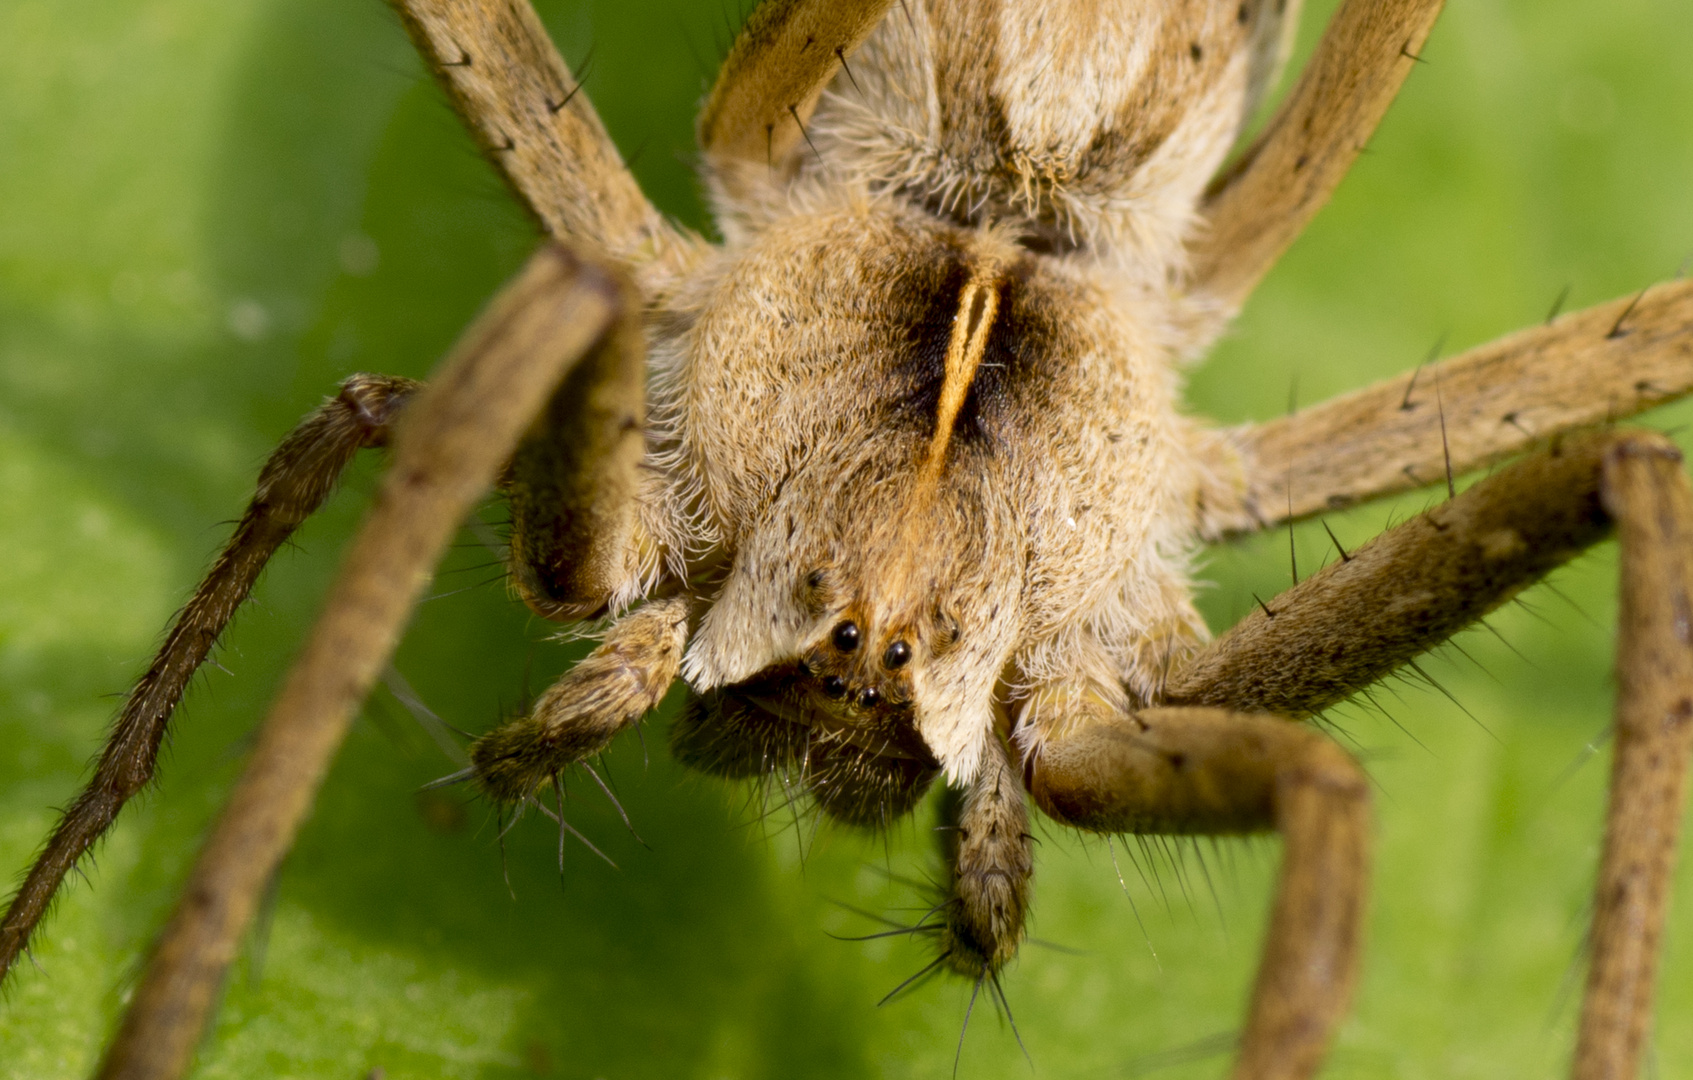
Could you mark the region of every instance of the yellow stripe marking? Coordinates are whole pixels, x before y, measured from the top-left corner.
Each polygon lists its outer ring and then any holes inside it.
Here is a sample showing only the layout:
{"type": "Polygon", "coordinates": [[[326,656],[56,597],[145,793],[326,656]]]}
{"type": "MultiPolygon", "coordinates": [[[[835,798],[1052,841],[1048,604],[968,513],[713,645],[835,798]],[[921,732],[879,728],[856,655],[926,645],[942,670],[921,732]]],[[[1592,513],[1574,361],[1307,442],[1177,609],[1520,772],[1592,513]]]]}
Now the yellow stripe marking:
{"type": "Polygon", "coordinates": [[[998,282],[996,273],[988,272],[973,277],[963,289],[949,342],[934,434],[926,455],[921,474],[924,480],[932,482],[942,469],[957,417],[964,403],[984,354],[986,345],[997,316],[998,282]]]}

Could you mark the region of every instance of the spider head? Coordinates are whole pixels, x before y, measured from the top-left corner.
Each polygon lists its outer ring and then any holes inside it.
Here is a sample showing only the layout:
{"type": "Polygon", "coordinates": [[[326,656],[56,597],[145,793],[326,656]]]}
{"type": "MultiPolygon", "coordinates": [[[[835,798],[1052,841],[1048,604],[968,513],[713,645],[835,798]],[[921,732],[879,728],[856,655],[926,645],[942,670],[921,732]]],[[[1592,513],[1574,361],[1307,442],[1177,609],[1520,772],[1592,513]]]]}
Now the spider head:
{"type": "Polygon", "coordinates": [[[937,762],[956,783],[973,777],[982,739],[992,736],[995,688],[1017,636],[1016,591],[1020,585],[1014,557],[996,559],[981,531],[931,508],[921,520],[924,530],[907,529],[896,513],[858,515],[869,526],[851,527],[815,546],[788,540],[784,525],[767,561],[758,537],[742,549],[737,563],[703,621],[683,666],[684,676],[696,691],[737,695],[770,713],[869,750],[937,762]]]}

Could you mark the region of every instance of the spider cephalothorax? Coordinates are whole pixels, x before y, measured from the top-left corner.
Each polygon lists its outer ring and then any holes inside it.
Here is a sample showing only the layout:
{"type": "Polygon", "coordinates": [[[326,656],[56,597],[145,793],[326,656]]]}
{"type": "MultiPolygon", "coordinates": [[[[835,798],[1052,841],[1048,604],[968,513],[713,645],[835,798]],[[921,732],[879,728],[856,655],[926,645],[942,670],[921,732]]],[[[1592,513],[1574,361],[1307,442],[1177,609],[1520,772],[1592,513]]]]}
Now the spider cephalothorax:
{"type": "Polygon", "coordinates": [[[752,15],[704,107],[699,134],[721,245],[670,225],[646,202],[524,0],[393,0],[409,30],[491,157],[554,238],[494,303],[431,385],[359,376],[282,444],[233,540],[128,702],[90,789],[74,804],[0,927],[0,964],[15,959],[64,875],[148,777],[172,707],[267,557],[319,503],[358,447],[393,444],[396,462],[337,591],[283,694],[108,1059],[107,1076],[170,1077],[188,1060],[221,974],[355,707],[373,683],[431,566],[472,501],[497,481],[512,508],[511,581],[533,611],[561,621],[606,617],[601,644],[517,718],[475,741],[461,777],[503,804],[564,803],[562,780],[654,708],[679,677],[692,695],[670,736],[677,757],[702,771],[805,790],[830,818],[885,827],[943,779],[944,893],[928,920],[949,969],[992,986],[1023,940],[1033,862],[1027,802],[1061,823],[1098,832],[1216,835],[1276,829],[1286,840],[1281,882],[1236,1069],[1240,1078],[1310,1077],[1354,986],[1368,872],[1368,785],[1356,761],[1301,720],[1369,686],[1615,528],[1624,554],[1615,786],[1576,1069],[1585,1078],[1630,1076],[1640,1054],[1690,742],[1693,499],[1671,444],[1644,433],[1561,434],[1693,391],[1693,290],[1684,283],[1559,319],[1430,371],[1437,408],[1413,400],[1417,375],[1258,427],[1218,433],[1179,412],[1180,364],[1200,353],[1342,176],[1418,55],[1439,0],[1347,0],[1301,84],[1251,147],[1222,167],[1279,64],[1298,4],[1281,0],[770,0],[752,15]],[[1276,597],[1213,643],[1193,608],[1186,559],[1199,542],[1430,482],[1444,473],[1451,498],[1276,597]],[[1533,456],[1460,495],[1451,476],[1532,447],[1533,456]]]}
{"type": "Polygon", "coordinates": [[[1171,624],[1196,625],[1180,582],[1184,532],[1191,532],[1192,480],[1165,354],[1114,292],[1111,275],[1021,250],[1003,231],[970,231],[934,221],[896,196],[871,197],[848,187],[835,208],[778,220],[728,254],[676,341],[659,346],[669,377],[655,414],[686,522],[714,556],[726,549],[727,576],[712,594],[681,670],[698,691],[733,684],[777,662],[811,660],[843,619],[858,627],[864,642],[838,674],[857,691],[897,689],[912,702],[918,728],[956,782],[972,779],[1001,685],[1046,681],[1084,656],[1102,676],[1149,693],[1157,677],[1135,647],[1171,624]],[[896,640],[909,652],[896,677],[878,662],[896,640]]]}

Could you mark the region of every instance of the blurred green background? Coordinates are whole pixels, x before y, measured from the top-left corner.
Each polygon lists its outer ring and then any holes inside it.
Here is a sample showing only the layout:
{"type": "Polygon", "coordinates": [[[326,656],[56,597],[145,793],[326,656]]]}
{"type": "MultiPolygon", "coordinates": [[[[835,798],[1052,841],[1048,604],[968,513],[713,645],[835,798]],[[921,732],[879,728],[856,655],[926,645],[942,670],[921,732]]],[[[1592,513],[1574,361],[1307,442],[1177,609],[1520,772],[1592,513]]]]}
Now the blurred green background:
{"type": "MultiPolygon", "coordinates": [[[[422,375],[535,239],[423,75],[393,17],[375,0],[8,0],[0,12],[0,588],[0,875],[19,871],[77,784],[121,693],[224,536],[268,447],[341,378],[358,369],[422,375]]],[[[340,758],[201,1055],[198,1076],[582,1078],[940,1077],[951,1071],[969,987],[942,981],[880,1009],[876,1000],[928,959],[918,943],[832,940],[881,928],[843,905],[900,916],[925,902],[910,880],[934,871],[927,814],[880,838],[759,815],[746,792],[680,773],[661,751],[662,728],[613,752],[609,770],[650,851],[633,842],[597,793],[575,791],[572,820],[620,864],[614,871],[573,843],[558,874],[554,832],[531,820],[506,839],[507,887],[488,809],[417,788],[451,767],[387,691],[378,691],[340,758]]],[[[1332,205],[1266,284],[1228,343],[1193,377],[1193,407],[1226,422],[1279,413],[1413,365],[1443,336],[1450,352],[1541,318],[1566,285],[1574,308],[1671,276],[1693,251],[1693,8],[1682,0],[1454,0],[1398,104],[1332,205]]],[[[1377,778],[1381,851],[1363,990],[1326,1071],[1329,1077],[1504,1078],[1561,1075],[1569,1051],[1604,785],[1615,562],[1609,549],[1589,556],[1427,666],[1471,716],[1428,688],[1399,681],[1332,717],[1377,778]]],[[[987,1004],[978,1004],[957,1072],[968,1077],[1218,1076],[1249,984],[1277,852],[1273,842],[1129,848],[1042,828],[1033,934],[1005,985],[1034,1069],[987,1004]]],[[[159,788],[125,816],[0,1002],[0,1077],[81,1077],[108,1029],[374,482],[368,461],[273,569],[181,716],[159,788]]],[[[592,56],[587,89],[662,209],[704,228],[692,167],[691,112],[740,15],[723,1],[557,3],[539,5],[568,60],[592,56]]],[[[509,599],[468,532],[398,656],[398,668],[447,721],[478,731],[566,666],[571,654],[509,599]]],[[[1650,1076],[1693,1078],[1693,860],[1682,861],[1650,1076]]],[[[1218,628],[1288,582],[1286,534],[1216,552],[1206,610],[1218,628]]],[[[1424,505],[1422,495],[1329,519],[1348,546],[1424,505]]],[[[1297,536],[1306,569],[1330,550],[1320,528],[1297,536]]],[[[1307,50],[1331,5],[1317,2],[1302,35],[1307,50]]],[[[1673,408],[1648,420],[1672,428],[1690,414],[1673,408]]]]}

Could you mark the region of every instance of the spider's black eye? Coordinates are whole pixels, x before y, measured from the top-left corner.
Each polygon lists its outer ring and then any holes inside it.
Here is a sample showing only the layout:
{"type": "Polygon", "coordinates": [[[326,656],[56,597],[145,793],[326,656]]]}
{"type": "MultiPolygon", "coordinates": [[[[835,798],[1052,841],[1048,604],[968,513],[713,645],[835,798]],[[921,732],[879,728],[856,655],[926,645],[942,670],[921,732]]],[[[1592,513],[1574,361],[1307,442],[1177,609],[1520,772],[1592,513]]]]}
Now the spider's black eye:
{"type": "Polygon", "coordinates": [[[831,675],[824,678],[822,682],[823,693],[832,698],[840,698],[844,696],[847,688],[844,679],[838,676],[831,675]]]}
{"type": "Polygon", "coordinates": [[[824,579],[824,575],[822,570],[813,570],[807,575],[805,580],[808,588],[817,589],[822,586],[824,579]]]}
{"type": "Polygon", "coordinates": [[[896,669],[902,667],[909,661],[911,654],[910,646],[905,641],[897,640],[889,645],[885,651],[882,661],[885,668],[896,669]]]}
{"type": "Polygon", "coordinates": [[[850,652],[856,649],[859,642],[859,631],[855,623],[845,620],[834,628],[832,637],[833,643],[837,649],[843,652],[850,652]]]}
{"type": "Polygon", "coordinates": [[[858,700],[861,707],[867,709],[874,708],[879,702],[881,698],[879,691],[874,688],[866,688],[860,695],[858,700]]]}

